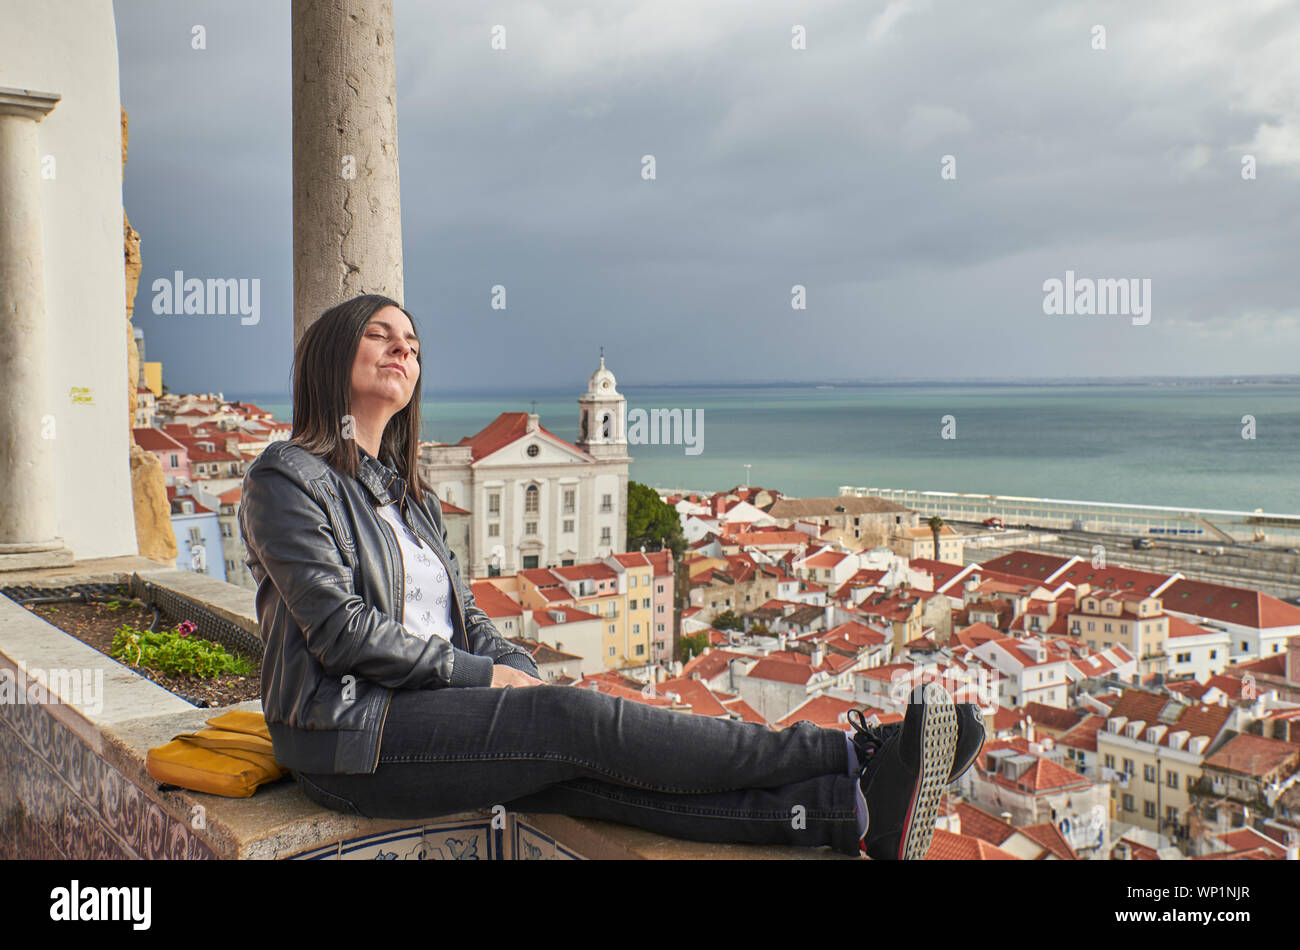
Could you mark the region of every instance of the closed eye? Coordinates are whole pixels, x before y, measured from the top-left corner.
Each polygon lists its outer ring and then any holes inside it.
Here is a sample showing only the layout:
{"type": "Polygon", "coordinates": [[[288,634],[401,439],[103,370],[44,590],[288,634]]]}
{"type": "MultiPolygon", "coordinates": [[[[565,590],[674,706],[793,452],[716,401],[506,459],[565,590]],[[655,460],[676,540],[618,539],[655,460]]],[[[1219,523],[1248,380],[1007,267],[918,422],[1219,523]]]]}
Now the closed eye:
{"type": "MultiPolygon", "coordinates": [[[[386,334],[372,332],[368,334],[368,338],[379,340],[387,340],[388,338],[386,334]]],[[[418,357],[419,353],[419,348],[413,344],[408,343],[411,349],[412,355],[418,357]]]]}

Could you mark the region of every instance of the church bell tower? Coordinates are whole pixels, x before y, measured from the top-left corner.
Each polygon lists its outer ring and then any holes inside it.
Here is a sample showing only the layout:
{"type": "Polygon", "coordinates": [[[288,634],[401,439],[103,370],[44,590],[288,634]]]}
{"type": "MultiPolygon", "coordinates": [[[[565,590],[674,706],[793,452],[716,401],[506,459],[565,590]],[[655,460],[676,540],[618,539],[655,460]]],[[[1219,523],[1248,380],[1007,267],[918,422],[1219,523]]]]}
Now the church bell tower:
{"type": "Polygon", "coordinates": [[[606,369],[603,354],[600,359],[600,366],[589,379],[588,390],[578,399],[580,408],[579,433],[576,445],[598,459],[627,458],[626,425],[626,399],[617,391],[614,373],[606,369]]]}

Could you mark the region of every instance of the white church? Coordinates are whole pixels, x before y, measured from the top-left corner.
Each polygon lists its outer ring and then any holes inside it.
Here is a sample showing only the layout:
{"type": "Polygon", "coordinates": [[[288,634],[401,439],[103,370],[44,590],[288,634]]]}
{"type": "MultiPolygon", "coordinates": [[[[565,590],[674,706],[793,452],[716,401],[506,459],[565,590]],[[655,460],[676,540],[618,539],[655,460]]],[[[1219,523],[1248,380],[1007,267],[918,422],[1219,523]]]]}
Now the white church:
{"type": "Polygon", "coordinates": [[[477,577],[511,574],[521,569],[574,565],[626,550],[627,485],[630,460],[626,438],[626,403],[602,357],[579,401],[579,439],[572,445],[541,426],[537,413],[504,412],[482,430],[455,443],[421,442],[420,473],[442,501],[471,511],[468,576],[477,577]]]}

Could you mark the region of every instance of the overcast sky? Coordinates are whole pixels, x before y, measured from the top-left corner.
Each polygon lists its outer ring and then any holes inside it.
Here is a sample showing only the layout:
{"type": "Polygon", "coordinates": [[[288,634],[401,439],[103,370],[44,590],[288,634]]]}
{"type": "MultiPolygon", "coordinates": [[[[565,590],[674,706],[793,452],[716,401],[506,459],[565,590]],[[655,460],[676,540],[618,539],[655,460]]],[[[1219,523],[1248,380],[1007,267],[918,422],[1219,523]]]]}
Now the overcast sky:
{"type": "MultiPolygon", "coordinates": [[[[918,0],[483,3],[395,1],[395,30],[406,301],[425,339],[425,391],[504,388],[574,389],[594,370],[600,345],[621,383],[708,381],[1294,373],[1300,365],[1300,7],[1290,2],[926,2],[918,0]],[[1044,281],[1075,277],[1150,279],[1150,318],[1044,313],[1044,281]],[[508,310],[490,309],[492,285],[507,286],[508,310]],[[806,286],[807,310],[791,309],[792,285],[806,286]],[[491,49],[493,25],[506,26],[507,50],[491,49]],[[655,156],[657,179],[642,180],[642,155],[655,156]],[[806,28],[806,50],[791,49],[794,26],[806,28]],[[1256,178],[1242,179],[1245,155],[1254,156],[1256,178]],[[941,176],[944,155],[954,157],[956,178],[941,176]]],[[[142,238],[143,272],[135,319],[172,390],[287,391],[291,353],[291,78],[288,0],[115,0],[123,101],[132,125],[124,204],[142,238]],[[242,327],[238,317],[153,315],[151,283],[180,269],[189,277],[261,278],[261,323],[242,327]],[[193,24],[206,26],[207,50],[190,49],[193,24]]]]}

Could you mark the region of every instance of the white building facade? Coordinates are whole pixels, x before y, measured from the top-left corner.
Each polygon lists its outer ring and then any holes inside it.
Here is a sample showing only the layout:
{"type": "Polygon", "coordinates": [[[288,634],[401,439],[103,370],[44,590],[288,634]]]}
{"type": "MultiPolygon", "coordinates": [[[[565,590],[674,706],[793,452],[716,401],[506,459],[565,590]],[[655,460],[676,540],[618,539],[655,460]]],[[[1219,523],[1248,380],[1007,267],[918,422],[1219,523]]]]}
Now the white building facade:
{"type": "Polygon", "coordinates": [[[625,432],[626,403],[602,357],[600,367],[589,379],[588,390],[580,398],[579,438],[574,445],[545,430],[536,413],[504,413],[474,436],[467,436],[455,444],[425,443],[421,445],[420,473],[441,499],[471,511],[469,574],[473,577],[496,576],[530,568],[567,566],[625,552],[629,459],[625,432]]]}

